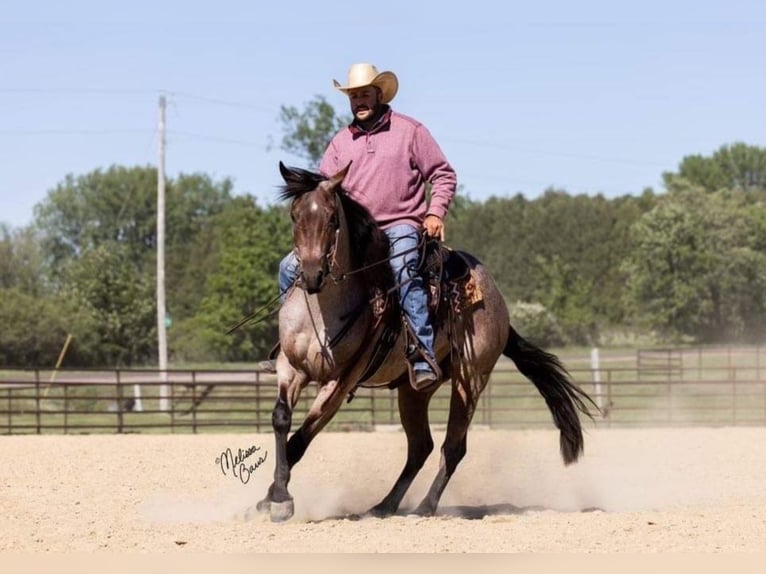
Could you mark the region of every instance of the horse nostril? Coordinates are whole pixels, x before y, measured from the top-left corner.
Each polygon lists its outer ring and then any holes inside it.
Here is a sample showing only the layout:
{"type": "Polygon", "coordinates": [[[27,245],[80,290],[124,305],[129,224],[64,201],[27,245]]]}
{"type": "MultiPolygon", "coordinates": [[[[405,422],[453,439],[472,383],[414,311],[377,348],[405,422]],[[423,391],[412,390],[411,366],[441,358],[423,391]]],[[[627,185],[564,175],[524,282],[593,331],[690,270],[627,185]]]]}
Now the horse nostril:
{"type": "Polygon", "coordinates": [[[325,269],[317,268],[313,268],[308,270],[304,270],[301,274],[303,278],[303,285],[307,292],[314,294],[319,292],[323,286],[326,273],[325,269]]]}

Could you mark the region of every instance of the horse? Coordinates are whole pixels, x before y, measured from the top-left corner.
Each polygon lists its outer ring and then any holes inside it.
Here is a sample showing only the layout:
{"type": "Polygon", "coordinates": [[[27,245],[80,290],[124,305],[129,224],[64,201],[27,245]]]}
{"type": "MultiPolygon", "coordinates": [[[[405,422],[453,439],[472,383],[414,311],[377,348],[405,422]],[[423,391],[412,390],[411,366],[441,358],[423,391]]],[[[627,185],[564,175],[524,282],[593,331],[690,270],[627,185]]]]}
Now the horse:
{"type": "Polygon", "coordinates": [[[349,166],[330,177],[278,163],[284,183],[279,198],[290,201],[294,249],[301,267],[297,283],[286,295],[278,314],[279,350],[276,360],[278,394],[271,418],[275,440],[275,475],[265,497],[256,504],[256,512],[268,513],[273,522],[287,521],[294,515],[294,502],[288,488],[292,468],[299,462],[313,439],[332,419],[363,377],[365,387],[397,389],[399,417],[407,439],[407,457],[403,468],[389,493],[365,514],[382,518],[396,514],[404,495],[434,448],[428,417],[429,402],[439,385],[451,380],[452,387],[448,420],[438,471],[427,493],[411,514],[434,516],[442,493],[467,450],[467,434],[478,400],[500,355],[508,356],[534,385],[545,400],[560,435],[560,453],[566,466],[577,461],[584,451],[583,433],[578,412],[593,418],[586,403],[598,408],[586,392],[575,384],[559,358],[524,339],[510,324],[508,309],[488,269],[469,253],[459,252],[469,267],[475,301],[461,309],[449,327],[436,328],[435,349],[441,377],[431,389],[417,390],[410,384],[407,346],[403,327],[385,340],[370,297],[372,287],[391,286],[388,239],[366,209],[348,196],[341,185],[349,166]],[[289,437],[293,411],[303,389],[312,382],[318,386],[317,395],[300,427],[289,437]],[[373,370],[369,368],[381,346],[388,352],[373,370]]]}

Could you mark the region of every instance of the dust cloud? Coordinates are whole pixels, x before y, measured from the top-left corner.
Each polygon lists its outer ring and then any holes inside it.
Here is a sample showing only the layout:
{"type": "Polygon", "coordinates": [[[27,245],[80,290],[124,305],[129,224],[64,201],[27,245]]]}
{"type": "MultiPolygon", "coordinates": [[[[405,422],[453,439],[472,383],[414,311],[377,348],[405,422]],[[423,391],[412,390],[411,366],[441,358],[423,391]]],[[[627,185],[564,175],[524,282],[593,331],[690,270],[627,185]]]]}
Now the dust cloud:
{"type": "Polygon", "coordinates": [[[762,487],[766,466],[766,428],[698,428],[620,429],[587,428],[584,457],[572,466],[562,465],[557,430],[471,430],[467,454],[444,493],[435,518],[415,518],[408,515],[426,493],[437,471],[443,430],[433,430],[436,448],[402,503],[400,515],[385,519],[355,519],[384,498],[402,469],[407,451],[404,433],[322,433],[292,472],[290,488],[296,512],[290,521],[274,525],[266,514],[244,521],[244,514],[264,497],[273,475],[273,435],[53,436],[15,436],[2,438],[3,453],[13,463],[0,468],[0,503],[5,513],[0,525],[0,552],[76,551],[163,552],[672,552],[762,551],[766,533],[766,493],[762,487]],[[215,461],[224,448],[248,448],[254,444],[269,452],[269,459],[255,470],[246,484],[223,472],[215,461]]]}

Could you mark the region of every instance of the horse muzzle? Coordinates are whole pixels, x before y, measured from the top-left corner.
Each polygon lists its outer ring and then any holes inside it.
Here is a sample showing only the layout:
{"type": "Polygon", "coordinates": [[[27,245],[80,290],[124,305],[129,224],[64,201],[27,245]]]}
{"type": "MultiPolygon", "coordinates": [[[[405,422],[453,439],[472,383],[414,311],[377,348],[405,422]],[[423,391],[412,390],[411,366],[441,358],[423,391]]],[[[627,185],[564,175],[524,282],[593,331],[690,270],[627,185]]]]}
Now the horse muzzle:
{"type": "Polygon", "coordinates": [[[301,272],[301,276],[304,289],[310,294],[316,294],[320,292],[324,284],[327,273],[325,269],[320,264],[315,266],[304,267],[301,272]]]}

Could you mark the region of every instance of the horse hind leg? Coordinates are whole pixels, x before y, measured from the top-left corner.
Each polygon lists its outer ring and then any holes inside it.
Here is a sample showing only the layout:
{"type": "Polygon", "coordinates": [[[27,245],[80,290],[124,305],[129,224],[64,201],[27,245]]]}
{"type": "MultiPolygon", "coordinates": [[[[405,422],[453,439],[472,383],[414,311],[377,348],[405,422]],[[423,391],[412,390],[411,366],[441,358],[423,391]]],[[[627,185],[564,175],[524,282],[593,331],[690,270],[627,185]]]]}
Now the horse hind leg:
{"type": "Polygon", "coordinates": [[[459,380],[454,382],[452,391],[447,429],[441,452],[441,458],[439,468],[428,492],[413,513],[420,516],[434,516],[441,497],[451,477],[467,451],[467,432],[475,410],[476,401],[487,383],[490,375],[476,375],[472,383],[466,384],[459,380]]]}
{"type": "Polygon", "coordinates": [[[428,405],[435,390],[425,392],[413,390],[406,378],[398,387],[397,394],[400,419],[406,434],[408,447],[405,465],[391,490],[382,501],[368,511],[368,514],[379,517],[391,516],[396,513],[403,498],[415,478],[433,449],[434,445],[428,421],[428,405]]]}

